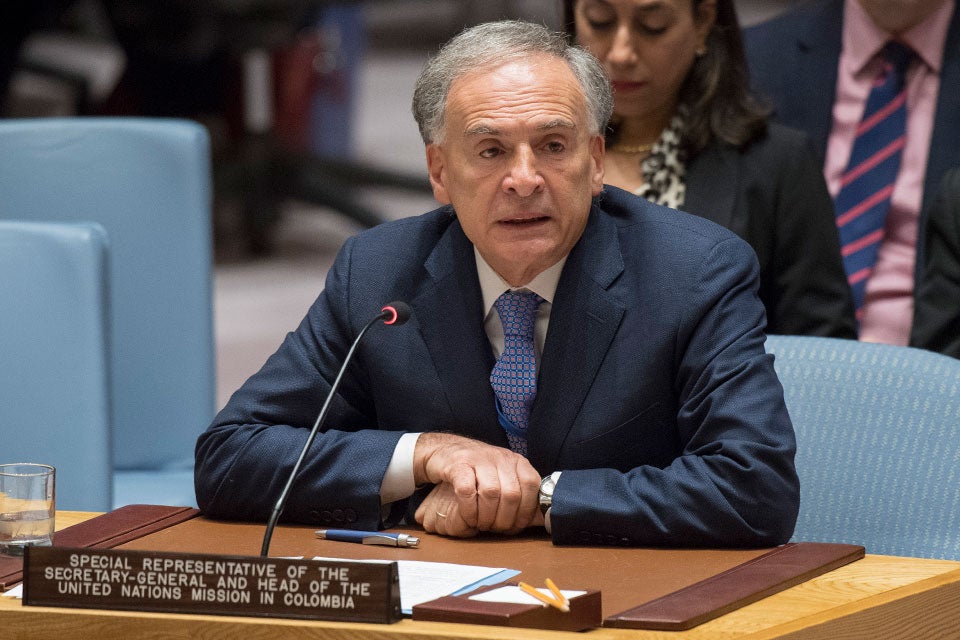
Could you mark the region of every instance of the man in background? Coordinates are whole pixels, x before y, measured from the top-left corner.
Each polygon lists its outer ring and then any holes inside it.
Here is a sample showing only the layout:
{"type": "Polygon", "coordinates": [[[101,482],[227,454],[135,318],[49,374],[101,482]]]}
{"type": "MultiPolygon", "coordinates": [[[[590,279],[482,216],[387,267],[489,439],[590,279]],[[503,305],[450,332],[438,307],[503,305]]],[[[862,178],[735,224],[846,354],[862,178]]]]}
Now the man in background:
{"type": "Polygon", "coordinates": [[[834,200],[847,274],[856,301],[861,340],[907,345],[912,325],[914,284],[923,260],[917,257],[919,220],[948,167],[960,165],[960,21],[953,0],[815,0],[772,20],[746,30],[745,35],[752,80],[759,93],[772,99],[777,120],[808,132],[823,155],[825,177],[834,200]]]}

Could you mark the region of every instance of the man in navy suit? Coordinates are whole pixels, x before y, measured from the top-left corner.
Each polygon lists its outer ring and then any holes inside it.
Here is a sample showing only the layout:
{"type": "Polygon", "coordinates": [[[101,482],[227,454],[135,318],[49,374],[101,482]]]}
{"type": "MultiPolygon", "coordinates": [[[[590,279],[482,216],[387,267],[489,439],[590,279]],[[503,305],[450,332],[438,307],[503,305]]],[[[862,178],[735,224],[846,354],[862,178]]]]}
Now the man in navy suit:
{"type": "Polygon", "coordinates": [[[953,0],[814,0],[774,19],[747,29],[744,34],[752,82],[758,93],[772,99],[776,120],[809,133],[824,162],[824,173],[832,196],[838,196],[864,106],[878,70],[882,67],[881,51],[888,42],[896,41],[907,46],[913,54],[906,72],[906,123],[905,142],[876,265],[866,284],[866,299],[861,318],[861,340],[907,345],[911,329],[914,282],[922,276],[923,263],[920,215],[928,208],[947,169],[960,165],[960,41],[960,15],[953,0]]]}
{"type": "Polygon", "coordinates": [[[612,105],[609,84],[596,60],[540,26],[506,21],[471,28],[447,44],[422,72],[414,97],[414,112],[425,141],[429,176],[441,209],[374,228],[346,241],[330,272],[324,290],[298,329],[231,399],[196,445],[198,503],[209,516],[240,519],[266,519],[340,366],[358,331],[391,299],[407,300],[414,313],[403,327],[375,327],[361,343],[293,487],[284,515],[289,521],[372,530],[414,520],[431,533],[464,537],[486,532],[510,534],[543,524],[558,544],[706,546],[764,546],[782,543],[791,536],[799,504],[794,435],[771,359],[764,351],[764,309],[758,298],[758,261],[745,241],[708,220],[667,209],[602,184],[605,127],[612,105]],[[535,300],[527,347],[535,356],[535,395],[528,413],[519,418],[491,385],[492,372],[514,348],[513,320],[501,320],[500,300],[516,295],[535,300]]]}

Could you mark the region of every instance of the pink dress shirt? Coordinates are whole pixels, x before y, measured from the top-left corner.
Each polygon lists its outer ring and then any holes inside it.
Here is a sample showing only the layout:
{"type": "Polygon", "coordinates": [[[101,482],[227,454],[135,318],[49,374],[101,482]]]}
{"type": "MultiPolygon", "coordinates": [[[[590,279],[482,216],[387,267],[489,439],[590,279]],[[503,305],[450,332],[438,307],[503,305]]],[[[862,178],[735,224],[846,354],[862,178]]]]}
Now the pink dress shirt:
{"type": "MultiPolygon", "coordinates": [[[[955,2],[945,2],[941,7],[913,28],[899,35],[897,39],[911,47],[918,54],[907,71],[907,122],[906,141],[885,227],[885,234],[873,275],[868,282],[861,321],[861,340],[900,345],[908,344],[913,312],[913,292],[918,222],[922,201],[924,180],[940,81],[940,72],[947,31],[955,2]]],[[[871,85],[881,67],[880,50],[893,37],[875,25],[856,0],[848,0],[845,4],[842,41],[832,127],[825,160],[824,173],[830,193],[835,198],[840,188],[840,178],[846,168],[871,85]]]]}

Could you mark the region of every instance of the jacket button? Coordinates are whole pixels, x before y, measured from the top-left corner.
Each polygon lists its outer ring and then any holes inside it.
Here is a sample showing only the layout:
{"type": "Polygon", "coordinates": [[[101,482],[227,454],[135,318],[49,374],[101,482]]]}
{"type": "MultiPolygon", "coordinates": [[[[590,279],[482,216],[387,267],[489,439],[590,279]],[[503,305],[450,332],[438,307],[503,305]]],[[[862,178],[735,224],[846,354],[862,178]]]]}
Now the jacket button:
{"type": "Polygon", "coordinates": [[[348,509],[344,510],[345,517],[347,522],[351,523],[357,520],[356,512],[352,509],[348,509]]]}
{"type": "Polygon", "coordinates": [[[333,520],[341,524],[344,520],[344,513],[342,509],[335,509],[333,512],[333,520]]]}
{"type": "Polygon", "coordinates": [[[331,513],[329,510],[323,510],[321,513],[321,522],[326,523],[327,523],[331,522],[332,518],[331,513]]]}
{"type": "Polygon", "coordinates": [[[309,514],[312,521],[316,522],[320,522],[320,514],[318,511],[314,510],[309,514]]]}

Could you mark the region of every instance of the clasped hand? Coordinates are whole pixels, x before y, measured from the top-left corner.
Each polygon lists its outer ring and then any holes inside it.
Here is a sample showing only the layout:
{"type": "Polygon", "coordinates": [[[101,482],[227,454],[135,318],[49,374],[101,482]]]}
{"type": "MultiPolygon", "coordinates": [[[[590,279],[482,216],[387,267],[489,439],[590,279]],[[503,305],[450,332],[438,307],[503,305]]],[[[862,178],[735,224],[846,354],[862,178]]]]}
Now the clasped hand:
{"type": "Polygon", "coordinates": [[[424,433],[418,439],[414,455],[414,475],[417,485],[429,483],[436,485],[416,511],[415,518],[427,532],[456,537],[471,537],[482,531],[515,534],[529,526],[543,523],[538,508],[539,475],[526,458],[507,449],[456,435],[441,433],[424,433]]]}

